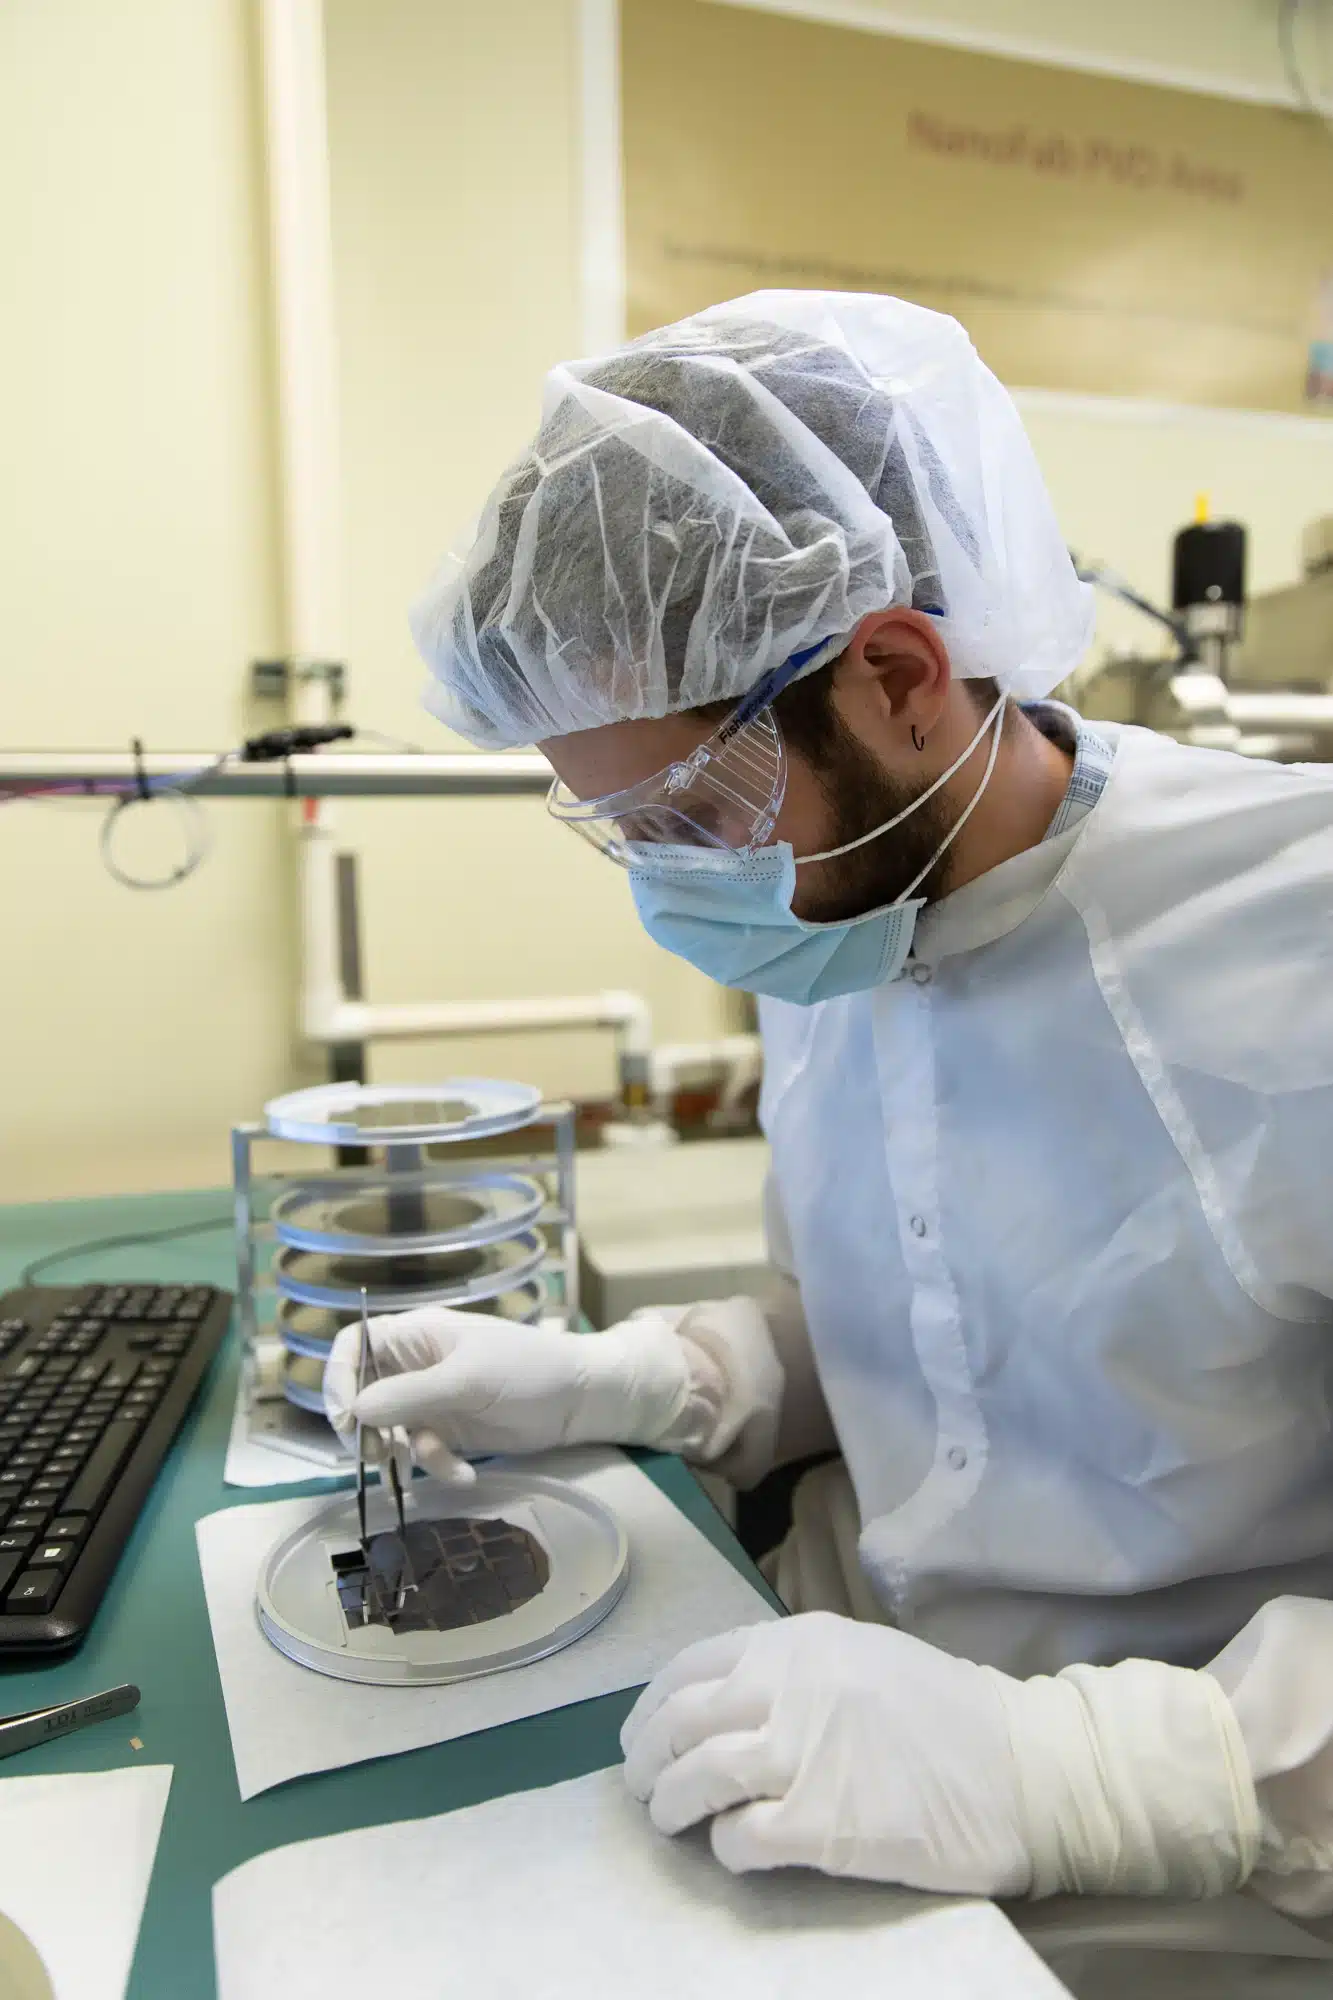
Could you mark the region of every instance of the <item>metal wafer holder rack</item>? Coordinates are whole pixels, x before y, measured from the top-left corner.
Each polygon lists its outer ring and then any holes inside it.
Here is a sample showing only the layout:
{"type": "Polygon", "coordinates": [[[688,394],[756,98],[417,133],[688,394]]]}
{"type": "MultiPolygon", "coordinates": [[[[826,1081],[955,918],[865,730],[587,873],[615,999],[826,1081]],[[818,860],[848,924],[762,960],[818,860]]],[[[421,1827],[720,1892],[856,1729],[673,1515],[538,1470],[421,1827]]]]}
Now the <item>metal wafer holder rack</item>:
{"type": "Polygon", "coordinates": [[[323,1470],[350,1470],[350,1457],[323,1415],[322,1372],[336,1333],[360,1316],[363,1287],[372,1315],[432,1304],[562,1327],[577,1325],[579,1260],[575,1218],[575,1112],[571,1103],[545,1103],[536,1088],[495,1079],[457,1078],[428,1086],[330,1084],[280,1097],[266,1106],[263,1121],[233,1127],[232,1148],[239,1317],[246,1349],[244,1396],[250,1437],[323,1470]]]}

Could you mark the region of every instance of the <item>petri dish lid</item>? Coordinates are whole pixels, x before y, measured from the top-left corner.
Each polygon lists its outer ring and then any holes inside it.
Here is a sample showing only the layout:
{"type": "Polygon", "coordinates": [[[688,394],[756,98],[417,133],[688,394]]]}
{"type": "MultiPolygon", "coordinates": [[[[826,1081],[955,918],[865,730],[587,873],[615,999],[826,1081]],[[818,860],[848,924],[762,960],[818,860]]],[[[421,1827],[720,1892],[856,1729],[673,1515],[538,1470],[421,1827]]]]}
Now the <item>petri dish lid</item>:
{"type": "Polygon", "coordinates": [[[514,1234],[535,1222],[546,1202],[545,1189],[529,1176],[495,1171],[464,1177],[424,1173],[395,1174],[342,1187],[321,1183],[292,1186],[273,1205],[272,1218],[276,1239],[290,1247],[349,1255],[377,1257],[485,1244],[514,1234]]]}
{"type": "MultiPolygon", "coordinates": [[[[545,1558],[546,1576],[537,1591],[510,1611],[444,1629],[395,1631],[387,1622],[355,1623],[343,1608],[335,1559],[358,1561],[359,1541],[355,1498],[343,1495],[277,1544],[262,1564],[256,1590],[259,1625],[275,1648],[303,1666],[335,1678],[374,1685],[443,1684],[526,1664],[571,1644],[607,1617],[624,1590],[630,1569],[626,1533],[609,1509],[573,1485],[535,1474],[482,1467],[475,1485],[462,1490],[414,1479],[404,1494],[408,1526],[446,1522],[455,1534],[468,1522],[499,1523],[532,1540],[545,1558]]],[[[396,1519],[391,1496],[377,1483],[366,1492],[369,1538],[394,1534],[396,1519]]]]}
{"type": "MultiPolygon", "coordinates": [[[[322,1361],[326,1359],[337,1332],[344,1326],[359,1321],[359,1312],[297,1304],[290,1300],[280,1300],[275,1328],[285,1347],[293,1354],[314,1356],[322,1361]]],[[[515,1323],[535,1324],[546,1307],[546,1288],[541,1278],[533,1278],[520,1286],[473,1305],[464,1305],[456,1310],[492,1313],[515,1323]]]]}
{"type": "Polygon", "coordinates": [[[536,1274],[545,1256],[545,1244],[539,1233],[527,1231],[502,1242],[448,1251],[417,1252],[400,1258],[340,1256],[325,1252],[282,1248],[274,1259],[273,1276],[278,1292],[297,1303],[359,1313],[363,1287],[369,1312],[395,1312],[426,1304],[462,1306],[489,1300],[522,1284],[536,1274]]]}
{"type": "Polygon", "coordinates": [[[541,1093],[533,1086],[497,1079],[453,1078],[431,1085],[367,1085],[355,1083],[330,1084],[280,1096],[265,1106],[265,1120],[272,1136],[306,1143],[375,1146],[439,1143],[491,1136],[529,1124],[540,1109],[541,1093]]]}

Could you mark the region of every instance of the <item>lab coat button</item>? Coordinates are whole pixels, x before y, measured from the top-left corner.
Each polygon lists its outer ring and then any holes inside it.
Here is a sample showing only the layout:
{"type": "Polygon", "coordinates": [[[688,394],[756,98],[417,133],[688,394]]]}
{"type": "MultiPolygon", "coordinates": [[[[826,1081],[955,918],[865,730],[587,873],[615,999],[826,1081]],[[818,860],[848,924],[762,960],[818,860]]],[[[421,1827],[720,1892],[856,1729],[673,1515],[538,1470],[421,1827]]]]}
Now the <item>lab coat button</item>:
{"type": "Polygon", "coordinates": [[[947,1462],[952,1469],[959,1470],[966,1468],[968,1457],[966,1449],[960,1445],[953,1445],[947,1452],[947,1462]]]}
{"type": "Polygon", "coordinates": [[[912,1216],[910,1220],[910,1227],[913,1234],[919,1238],[923,1238],[927,1232],[927,1225],[923,1216],[918,1214],[912,1216]]]}
{"type": "Polygon", "coordinates": [[[931,967],[923,963],[918,962],[911,967],[911,977],[918,986],[925,986],[931,982],[933,975],[931,967]]]}

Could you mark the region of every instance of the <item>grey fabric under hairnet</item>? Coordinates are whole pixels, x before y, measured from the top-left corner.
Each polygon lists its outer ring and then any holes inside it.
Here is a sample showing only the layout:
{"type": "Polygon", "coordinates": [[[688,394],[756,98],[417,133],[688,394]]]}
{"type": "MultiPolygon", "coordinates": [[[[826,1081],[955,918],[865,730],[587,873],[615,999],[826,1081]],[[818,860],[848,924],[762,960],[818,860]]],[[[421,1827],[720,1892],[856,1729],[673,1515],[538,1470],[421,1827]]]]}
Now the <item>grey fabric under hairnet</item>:
{"type": "Polygon", "coordinates": [[[994,677],[1022,699],[1044,695],[1076,665],[1091,633],[1090,592],[1076,578],[1018,414],[956,321],[898,300],[859,294],[767,291],[710,309],[601,357],[559,365],[548,375],[538,436],[489,496],[472,546],[450,557],[412,614],[413,634],[434,675],[426,705],[479,748],[510,747],[623,719],[658,716],[741,694],[792,653],[819,646],[808,672],[837,654],[862,615],[896,604],[939,613],[956,674],[994,677]]]}

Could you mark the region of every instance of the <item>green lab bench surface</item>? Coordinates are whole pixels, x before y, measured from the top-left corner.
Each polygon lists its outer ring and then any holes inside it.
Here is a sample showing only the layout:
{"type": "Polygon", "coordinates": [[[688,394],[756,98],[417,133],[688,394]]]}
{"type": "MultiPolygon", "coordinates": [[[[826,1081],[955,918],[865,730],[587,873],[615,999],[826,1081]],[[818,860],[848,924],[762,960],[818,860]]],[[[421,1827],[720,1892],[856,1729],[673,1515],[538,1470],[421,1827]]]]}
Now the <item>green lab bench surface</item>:
{"type": "MultiPolygon", "coordinates": [[[[432,1747],[295,1780],[244,1803],[240,1801],[195,1545],[194,1522],[218,1508],[335,1489],[324,1478],[275,1490],[225,1488],[222,1473],[239,1361],[234,1332],[213,1366],[134,1530],[87,1642],[70,1659],[29,1667],[0,1666],[0,1712],[72,1701],[128,1680],[143,1690],[138,1711],[0,1762],[0,1775],[99,1771],[141,1762],[175,1767],[129,1990],[130,2000],[206,2000],[215,1993],[210,1898],[213,1883],[244,1860],[289,1842],[443,1811],[585,1774],[619,1761],[618,1730],[635,1697],[632,1689],[432,1747]]],[[[0,1288],[13,1287],[29,1260],[62,1246],[229,1215],[229,1196],[218,1191],[0,1207],[0,1288]]],[[[88,1253],[52,1269],[47,1282],[125,1281],[235,1283],[231,1232],[220,1227],[207,1235],[88,1253]]],[[[762,1589],[762,1582],[725,1524],[683,1464],[658,1454],[636,1454],[645,1471],[717,1548],[762,1589]]]]}

